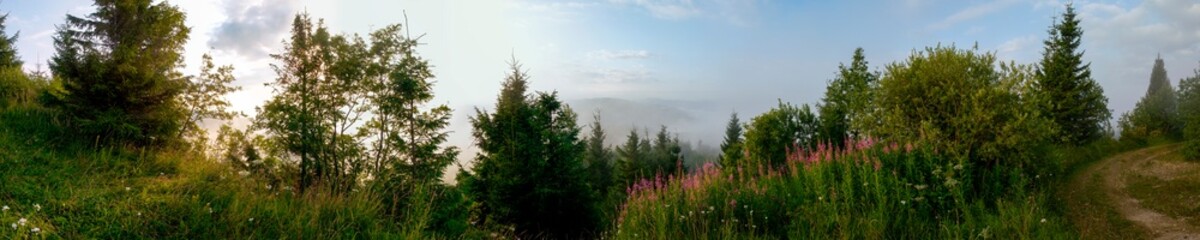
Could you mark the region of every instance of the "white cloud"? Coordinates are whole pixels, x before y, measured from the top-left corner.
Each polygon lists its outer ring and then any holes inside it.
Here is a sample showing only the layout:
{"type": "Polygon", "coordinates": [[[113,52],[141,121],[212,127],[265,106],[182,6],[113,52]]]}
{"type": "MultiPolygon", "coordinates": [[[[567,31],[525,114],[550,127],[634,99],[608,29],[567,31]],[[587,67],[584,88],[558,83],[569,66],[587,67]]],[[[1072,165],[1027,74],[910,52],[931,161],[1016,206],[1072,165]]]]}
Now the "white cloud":
{"type": "Polygon", "coordinates": [[[631,69],[609,68],[600,68],[582,69],[577,71],[577,79],[584,83],[607,84],[627,84],[651,82],[655,81],[652,72],[642,67],[637,67],[631,69]]]}
{"type": "Polygon", "coordinates": [[[587,54],[587,57],[591,59],[608,60],[620,60],[641,59],[645,59],[649,58],[653,56],[649,51],[645,50],[619,50],[615,51],[611,50],[597,50],[599,51],[594,51],[587,54]]]}
{"type": "Polygon", "coordinates": [[[931,30],[942,30],[960,23],[985,16],[1003,9],[1017,2],[1014,0],[999,0],[997,1],[992,1],[982,4],[969,7],[953,14],[941,21],[933,24],[927,28],[931,30]]]}
{"type": "Polygon", "coordinates": [[[643,8],[655,17],[670,20],[681,20],[690,18],[699,15],[702,11],[694,4],[692,0],[610,0],[610,2],[627,5],[634,5],[643,8]]]}
{"type": "Polygon", "coordinates": [[[1011,39],[1000,44],[996,48],[996,53],[999,59],[1010,60],[1016,60],[1020,62],[1024,62],[1035,61],[1037,50],[1034,50],[1041,46],[1041,38],[1036,35],[1026,35],[1028,36],[1019,37],[1011,39]]]}
{"type": "Polygon", "coordinates": [[[750,25],[758,16],[758,7],[767,2],[764,0],[645,0],[609,0],[610,3],[621,5],[631,5],[644,9],[654,17],[669,20],[685,20],[697,18],[711,18],[727,22],[736,25],[750,25]]]}
{"type": "Polygon", "coordinates": [[[232,0],[225,2],[225,13],[227,19],[213,30],[211,38],[208,43],[213,48],[234,53],[248,59],[266,58],[271,51],[280,43],[283,36],[290,28],[288,27],[294,15],[299,10],[300,0],[276,0],[248,1],[232,0]]]}

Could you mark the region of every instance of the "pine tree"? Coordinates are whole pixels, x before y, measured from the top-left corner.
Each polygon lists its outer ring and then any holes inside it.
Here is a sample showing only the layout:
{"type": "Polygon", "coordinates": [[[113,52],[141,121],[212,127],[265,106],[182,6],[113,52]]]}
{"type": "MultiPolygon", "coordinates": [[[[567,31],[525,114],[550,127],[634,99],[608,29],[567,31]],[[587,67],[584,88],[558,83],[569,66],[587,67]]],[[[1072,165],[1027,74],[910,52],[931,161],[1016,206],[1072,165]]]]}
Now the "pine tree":
{"type": "Polygon", "coordinates": [[[1068,4],[1060,22],[1053,24],[1049,30],[1050,37],[1044,41],[1045,46],[1041,63],[1035,78],[1042,114],[1048,115],[1059,129],[1062,142],[1073,145],[1080,145],[1103,136],[1104,126],[1111,116],[1107,106],[1107,100],[1100,85],[1091,78],[1090,64],[1082,61],[1083,51],[1079,50],[1083,31],[1072,5],[1068,4]]]}
{"type": "Polygon", "coordinates": [[[1156,58],[1146,95],[1140,100],[1132,111],[1122,116],[1119,122],[1122,129],[1122,138],[1138,141],[1142,141],[1157,137],[1176,138],[1180,137],[1182,128],[1179,116],[1178,100],[1175,91],[1171,85],[1161,58],[1156,58]]]}
{"type": "Polygon", "coordinates": [[[477,144],[481,152],[477,155],[471,172],[460,172],[460,177],[475,203],[475,217],[485,225],[507,225],[515,227],[517,234],[524,237],[563,238],[583,238],[597,226],[598,216],[583,166],[584,143],[577,138],[580,129],[576,124],[576,117],[569,107],[561,102],[554,93],[541,93],[531,97],[526,94],[528,76],[514,62],[511,73],[505,80],[493,114],[477,108],[477,115],[471,119],[477,144]]]}
{"type": "Polygon", "coordinates": [[[11,37],[6,34],[6,21],[9,14],[5,14],[0,16],[0,68],[18,68],[22,67],[23,63],[17,53],[15,46],[17,39],[21,32],[14,33],[11,37]]]}
{"type": "Polygon", "coordinates": [[[79,130],[89,138],[103,139],[118,145],[129,144],[140,146],[157,145],[173,140],[181,128],[185,113],[179,108],[177,97],[184,88],[186,80],[178,70],[182,64],[183,51],[190,29],[184,25],[185,14],[174,6],[165,3],[152,4],[152,0],[108,0],[95,2],[96,12],[84,17],[68,15],[66,24],[59,26],[55,42],[57,53],[50,62],[55,76],[62,79],[66,95],[56,103],[72,117],[79,130]]]}
{"type": "Polygon", "coordinates": [[[591,186],[596,196],[600,198],[605,197],[615,182],[613,174],[613,154],[611,149],[604,144],[606,135],[600,122],[600,114],[595,114],[593,122],[591,126],[591,135],[586,138],[586,152],[584,156],[584,163],[587,169],[590,179],[591,186]]]}
{"type": "Polygon", "coordinates": [[[616,148],[617,158],[617,167],[621,190],[633,184],[638,180],[646,177],[649,171],[645,167],[645,162],[647,158],[645,149],[648,149],[648,142],[643,144],[643,140],[639,135],[635,129],[630,131],[624,144],[616,148]]]}
{"type": "Polygon", "coordinates": [[[742,133],[743,129],[736,113],[732,113],[730,120],[725,131],[726,135],[724,141],[720,146],[721,147],[720,164],[725,167],[733,167],[740,163],[744,156],[742,133]]]}

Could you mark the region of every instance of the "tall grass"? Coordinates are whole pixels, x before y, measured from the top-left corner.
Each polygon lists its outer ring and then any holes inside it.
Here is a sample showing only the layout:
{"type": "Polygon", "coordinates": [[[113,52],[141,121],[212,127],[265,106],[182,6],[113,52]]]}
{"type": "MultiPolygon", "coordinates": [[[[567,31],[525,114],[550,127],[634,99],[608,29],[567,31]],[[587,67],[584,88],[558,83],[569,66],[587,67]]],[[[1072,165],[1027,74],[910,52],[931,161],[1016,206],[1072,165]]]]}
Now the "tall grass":
{"type": "Polygon", "coordinates": [[[663,176],[643,181],[627,189],[629,197],[609,235],[618,239],[796,238],[801,239],[847,238],[853,239],[906,238],[1064,238],[1071,232],[1061,218],[1044,207],[1048,198],[1044,194],[1018,191],[1010,192],[1002,199],[988,199],[979,197],[969,180],[976,170],[967,162],[943,158],[936,150],[908,145],[879,144],[868,140],[852,144],[849,149],[838,151],[822,146],[811,152],[792,153],[785,165],[774,168],[755,166],[724,169],[711,165],[691,174],[680,176],[663,176]]]}
{"type": "Polygon", "coordinates": [[[318,191],[300,196],[288,188],[273,187],[250,176],[239,175],[226,164],[212,161],[190,151],[173,149],[146,151],[97,147],[89,140],[76,137],[62,127],[54,111],[35,106],[19,106],[0,111],[0,204],[9,208],[0,213],[0,239],[51,238],[150,239],[315,239],[424,239],[449,237],[429,231],[429,220],[436,198],[427,192],[439,190],[419,188],[410,200],[410,207],[399,215],[388,215],[375,193],[364,191],[347,194],[329,194],[318,191]]]}

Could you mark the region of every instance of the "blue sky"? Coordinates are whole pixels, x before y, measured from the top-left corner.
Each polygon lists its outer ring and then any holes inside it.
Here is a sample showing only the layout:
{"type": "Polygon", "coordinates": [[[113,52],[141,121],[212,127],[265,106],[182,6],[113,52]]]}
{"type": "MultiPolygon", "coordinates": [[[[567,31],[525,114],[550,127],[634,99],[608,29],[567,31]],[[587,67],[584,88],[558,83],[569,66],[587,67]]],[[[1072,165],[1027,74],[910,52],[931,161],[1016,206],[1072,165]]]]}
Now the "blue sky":
{"type": "MultiPolygon", "coordinates": [[[[279,52],[292,15],[303,10],[325,20],[333,32],[363,34],[388,24],[408,22],[413,36],[424,34],[419,52],[432,62],[437,79],[435,103],[448,105],[455,109],[451,141],[471,152],[467,119],[475,107],[491,108],[510,59],[517,58],[532,76],[532,90],[557,91],[568,100],[607,98],[668,102],[692,115],[682,122],[652,123],[677,125],[681,135],[711,143],[718,142],[729,112],[738,111],[745,120],[774,106],[778,100],[811,104],[818,101],[839,63],[848,61],[854,48],[863,47],[873,69],[906,58],[913,50],[940,44],[995,52],[1001,60],[1032,64],[1038,60],[1048,26],[1063,10],[1064,1],[1046,0],[955,1],[951,0],[848,1],[708,0],[488,1],[296,0],[223,0],[219,1],[169,1],[185,10],[193,34],[187,48],[187,73],[195,73],[201,54],[212,51],[218,64],[234,64],[242,91],[229,96],[236,108],[252,115],[254,107],[270,97],[270,89],[261,84],[274,80],[269,53],[279,52]]],[[[1093,76],[1104,88],[1115,117],[1131,108],[1145,91],[1155,55],[1161,54],[1173,83],[1192,74],[1200,64],[1200,2],[1189,0],[1150,0],[1146,1],[1074,1],[1083,21],[1085,60],[1092,63],[1093,76]]],[[[0,9],[9,12],[8,33],[22,32],[17,47],[31,71],[53,55],[52,31],[67,15],[91,13],[90,0],[20,1],[0,2],[0,9]]],[[[617,124],[639,124],[637,119],[616,119],[617,124]]]]}

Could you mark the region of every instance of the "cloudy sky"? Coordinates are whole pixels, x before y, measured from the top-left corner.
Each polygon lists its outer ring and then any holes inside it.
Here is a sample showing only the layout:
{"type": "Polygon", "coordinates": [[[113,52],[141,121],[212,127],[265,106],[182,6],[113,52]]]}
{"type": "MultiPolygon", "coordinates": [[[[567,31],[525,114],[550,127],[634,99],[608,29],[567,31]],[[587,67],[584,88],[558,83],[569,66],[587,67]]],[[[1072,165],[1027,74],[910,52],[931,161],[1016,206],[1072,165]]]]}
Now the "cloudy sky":
{"type": "MultiPolygon", "coordinates": [[[[532,90],[558,91],[562,97],[594,109],[575,109],[585,116],[615,99],[673,109],[688,116],[663,122],[639,123],[637,118],[606,120],[621,125],[675,124],[681,135],[711,143],[718,142],[729,112],[738,111],[745,120],[774,106],[778,100],[796,103],[816,103],[840,62],[847,62],[855,47],[863,47],[872,68],[878,69],[929,45],[975,46],[998,54],[1002,60],[1033,64],[1039,57],[1047,28],[1063,10],[1063,2],[1051,0],[1007,0],[987,1],[929,0],[875,1],[687,0],[508,1],[280,0],[218,0],[214,1],[170,1],[186,12],[192,33],[187,49],[187,73],[196,73],[201,54],[212,52],[218,64],[233,64],[242,91],[229,96],[236,108],[252,115],[255,107],[270,97],[270,89],[262,84],[274,80],[269,54],[279,52],[293,15],[305,11],[324,20],[333,32],[363,34],[389,24],[407,22],[412,35],[423,35],[419,53],[432,62],[437,79],[435,103],[448,105],[455,109],[452,142],[471,151],[467,118],[475,107],[491,108],[510,59],[517,58],[532,76],[532,90]]],[[[1093,76],[1104,88],[1115,116],[1129,110],[1145,91],[1154,57],[1161,53],[1172,81],[1191,75],[1200,62],[1200,2],[1189,0],[1150,0],[1146,1],[1074,1],[1083,20],[1085,60],[1092,63],[1093,76]]],[[[11,0],[0,2],[0,9],[10,13],[7,31],[22,33],[17,46],[28,70],[38,69],[53,55],[52,37],[55,25],[63,23],[66,14],[83,15],[93,11],[88,0],[11,0]]]]}

